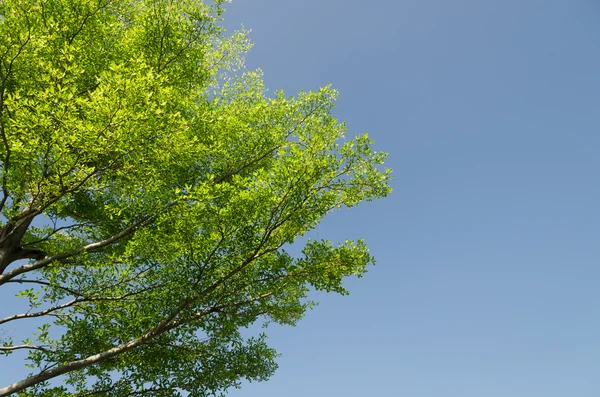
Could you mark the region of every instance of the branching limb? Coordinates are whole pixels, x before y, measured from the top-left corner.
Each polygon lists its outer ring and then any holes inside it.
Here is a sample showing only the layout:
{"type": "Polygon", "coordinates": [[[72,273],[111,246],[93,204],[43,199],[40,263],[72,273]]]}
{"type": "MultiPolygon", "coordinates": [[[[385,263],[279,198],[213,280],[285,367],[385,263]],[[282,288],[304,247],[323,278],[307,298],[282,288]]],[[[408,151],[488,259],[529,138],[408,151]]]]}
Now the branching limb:
{"type": "Polygon", "coordinates": [[[7,352],[11,351],[27,349],[28,350],[38,350],[46,352],[50,352],[52,351],[48,349],[40,346],[34,345],[20,345],[16,346],[0,346],[0,352],[7,352]]]}
{"type": "Polygon", "coordinates": [[[104,240],[84,246],[74,251],[62,253],[36,261],[30,264],[20,266],[0,276],[0,286],[17,276],[34,270],[40,269],[47,266],[53,262],[63,260],[83,253],[96,251],[112,244],[134,233],[139,228],[151,223],[155,220],[155,216],[148,216],[134,223],[120,232],[104,240]]]}
{"type": "Polygon", "coordinates": [[[84,302],[107,301],[125,301],[138,300],[142,298],[134,298],[135,296],[154,289],[158,286],[151,286],[141,290],[132,292],[118,296],[93,296],[77,298],[65,303],[54,306],[38,312],[17,314],[0,319],[0,324],[8,323],[9,322],[26,318],[32,318],[45,316],[58,311],[72,307],[74,307],[84,302]]]}
{"type": "Polygon", "coordinates": [[[81,296],[82,294],[80,292],[67,287],[56,285],[54,285],[46,281],[40,280],[21,279],[17,279],[15,280],[9,280],[5,282],[8,283],[31,284],[36,284],[46,286],[52,286],[52,287],[60,289],[72,295],[77,296],[81,296]]]}
{"type": "Polygon", "coordinates": [[[92,222],[82,222],[76,224],[68,225],[60,227],[56,227],[44,237],[40,239],[22,244],[22,247],[25,247],[42,243],[49,240],[53,236],[58,233],[62,231],[79,228],[92,225],[92,222]]]}

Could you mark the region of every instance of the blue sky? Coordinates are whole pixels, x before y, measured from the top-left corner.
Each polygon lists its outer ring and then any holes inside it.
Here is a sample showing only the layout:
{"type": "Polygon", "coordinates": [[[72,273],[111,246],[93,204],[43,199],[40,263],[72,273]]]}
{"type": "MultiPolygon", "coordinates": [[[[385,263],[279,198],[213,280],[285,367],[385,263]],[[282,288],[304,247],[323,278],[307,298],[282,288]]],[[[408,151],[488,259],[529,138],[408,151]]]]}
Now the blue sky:
{"type": "MultiPolygon", "coordinates": [[[[255,46],[247,58],[248,68],[263,68],[266,85],[273,91],[282,88],[290,95],[330,83],[342,93],[334,114],[350,126],[349,134],[370,133],[377,149],[389,152],[388,166],[395,170],[394,192],[386,199],[329,215],[311,236],[335,240],[365,238],[378,262],[363,279],[347,281],[351,296],[316,295],[322,303],[294,328],[270,327],[270,341],[282,354],[279,370],[269,382],[247,385],[230,393],[231,397],[339,397],[377,396],[426,397],[597,397],[600,393],[600,266],[600,183],[598,176],[600,168],[600,52],[600,3],[592,0],[468,0],[355,1],[351,0],[234,0],[225,15],[226,26],[251,28],[255,46]]],[[[14,381],[12,370],[1,368],[0,385],[14,381]]]]}
{"type": "Polygon", "coordinates": [[[363,279],[349,281],[350,297],[318,295],[322,303],[295,328],[271,328],[270,341],[283,355],[278,372],[269,382],[247,385],[230,396],[284,396],[529,397],[598,396],[600,392],[600,267],[600,185],[598,175],[600,168],[600,55],[600,3],[593,1],[541,1],[421,0],[401,1],[307,0],[303,1],[237,0],[228,6],[225,26],[250,28],[255,46],[246,60],[249,68],[263,68],[267,87],[292,93],[330,83],[342,92],[335,115],[348,123],[351,135],[368,131],[379,149],[389,152],[388,166],[394,169],[393,193],[389,198],[328,216],[312,236],[336,240],[364,237],[378,262],[363,279]]]}

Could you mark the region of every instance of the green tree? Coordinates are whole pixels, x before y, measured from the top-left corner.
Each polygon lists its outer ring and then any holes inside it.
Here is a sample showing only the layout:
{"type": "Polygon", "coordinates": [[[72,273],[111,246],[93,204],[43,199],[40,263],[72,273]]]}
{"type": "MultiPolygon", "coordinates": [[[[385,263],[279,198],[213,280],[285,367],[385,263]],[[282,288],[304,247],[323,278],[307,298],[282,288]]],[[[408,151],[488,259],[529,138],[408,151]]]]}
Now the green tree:
{"type": "Polygon", "coordinates": [[[41,326],[28,337],[4,331],[0,361],[5,367],[16,350],[27,350],[31,376],[0,389],[0,397],[16,393],[23,396],[205,396],[221,392],[245,379],[264,380],[274,372],[276,352],[265,344],[264,336],[244,339],[239,330],[254,323],[295,324],[312,304],[306,297],[310,289],[346,294],[341,279],[351,275],[360,276],[373,259],[362,241],[347,241],[336,246],[329,241],[309,241],[296,258],[283,249],[315,226],[329,211],[388,195],[389,171],[381,168],[385,154],[371,151],[367,135],[345,140],[346,127],[330,115],[337,92],[329,87],[287,98],[282,92],[267,96],[259,71],[243,71],[242,60],[250,45],[243,30],[226,37],[220,25],[223,0],[205,4],[198,0],[0,0],[0,221],[0,287],[18,287],[29,308],[0,320],[5,330],[33,317],[41,326]]]}

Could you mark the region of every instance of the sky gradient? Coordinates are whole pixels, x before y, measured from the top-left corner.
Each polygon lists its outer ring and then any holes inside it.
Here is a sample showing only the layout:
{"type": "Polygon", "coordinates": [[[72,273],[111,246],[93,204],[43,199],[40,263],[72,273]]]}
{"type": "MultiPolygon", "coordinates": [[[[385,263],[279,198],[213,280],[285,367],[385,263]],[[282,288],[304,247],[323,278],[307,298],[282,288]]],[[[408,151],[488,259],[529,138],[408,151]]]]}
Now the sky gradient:
{"type": "Polygon", "coordinates": [[[379,396],[434,397],[594,397],[600,394],[600,267],[599,151],[600,147],[600,58],[596,47],[600,41],[600,3],[593,1],[469,1],[421,0],[401,1],[307,0],[300,2],[268,0],[236,1],[229,5],[225,18],[228,28],[247,27],[255,44],[246,61],[249,68],[262,67],[267,87],[285,90],[289,95],[330,83],[342,93],[334,114],[349,124],[349,135],[369,132],[377,149],[389,152],[388,166],[394,169],[393,192],[389,198],[330,215],[312,235],[316,238],[365,238],[378,262],[362,280],[349,280],[350,297],[319,295],[320,305],[295,328],[270,329],[270,341],[283,355],[278,372],[269,382],[249,385],[229,394],[234,397],[379,396]]]}
{"type": "MultiPolygon", "coordinates": [[[[315,295],[322,303],[295,327],[268,328],[269,342],[281,352],[280,368],[269,382],[248,384],[228,394],[232,397],[364,397],[597,397],[600,393],[600,183],[598,176],[600,168],[600,52],[600,3],[593,0],[398,0],[394,1],[320,0],[233,0],[223,18],[229,31],[244,25],[255,45],[247,58],[248,69],[261,68],[271,93],[280,88],[290,95],[330,83],[342,93],[334,115],[348,124],[350,136],[368,131],[377,149],[390,153],[386,166],[394,169],[393,192],[388,198],[329,215],[310,237],[337,240],[364,238],[378,262],[363,278],[346,282],[351,296],[315,295]]],[[[19,368],[1,368],[0,387],[15,381],[19,368]]]]}

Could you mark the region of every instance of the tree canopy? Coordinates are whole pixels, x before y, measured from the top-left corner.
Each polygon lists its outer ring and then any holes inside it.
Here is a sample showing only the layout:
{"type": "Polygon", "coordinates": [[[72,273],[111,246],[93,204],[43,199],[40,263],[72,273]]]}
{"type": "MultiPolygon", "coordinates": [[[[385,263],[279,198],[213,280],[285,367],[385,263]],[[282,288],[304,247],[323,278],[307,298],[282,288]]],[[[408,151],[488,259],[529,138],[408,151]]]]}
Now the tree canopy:
{"type": "MultiPolygon", "coordinates": [[[[295,324],[312,304],[307,295],[312,289],[345,294],[342,278],[361,275],[373,260],[363,241],[307,241],[300,255],[293,256],[284,249],[311,229],[330,211],[388,195],[390,171],[381,167],[386,154],[372,151],[368,135],[345,139],[346,126],[330,115],[337,93],[331,86],[289,97],[280,92],[267,95],[260,72],[243,69],[243,55],[251,46],[243,29],[227,36],[221,26],[223,0],[206,3],[196,0],[0,0],[0,288],[16,288],[29,307],[0,319],[1,331],[25,322],[39,326],[32,335],[1,333],[0,363],[21,362],[15,352],[26,351],[31,375],[0,389],[0,397],[16,393],[22,396],[202,396],[218,394],[244,380],[265,380],[276,370],[276,352],[266,344],[264,335],[246,339],[239,330],[255,323],[295,324]]],[[[20,307],[12,302],[3,302],[5,310],[20,307]]]]}

